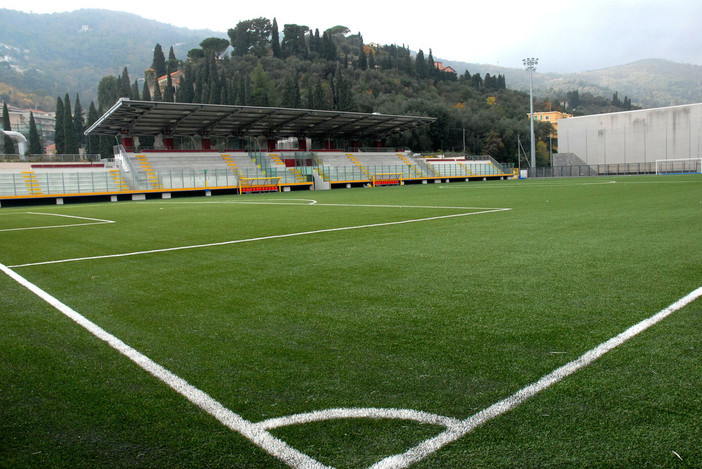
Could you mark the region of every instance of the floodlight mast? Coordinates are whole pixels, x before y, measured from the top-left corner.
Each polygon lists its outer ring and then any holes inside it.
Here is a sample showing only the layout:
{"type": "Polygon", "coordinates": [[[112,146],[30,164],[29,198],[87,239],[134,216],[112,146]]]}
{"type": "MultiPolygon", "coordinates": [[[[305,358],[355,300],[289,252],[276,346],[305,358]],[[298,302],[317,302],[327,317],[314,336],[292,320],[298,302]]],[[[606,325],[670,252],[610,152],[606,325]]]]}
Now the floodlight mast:
{"type": "Polygon", "coordinates": [[[527,58],[523,60],[523,64],[525,68],[529,73],[530,97],[530,141],[531,163],[531,167],[535,169],[535,149],[534,126],[533,101],[533,94],[532,77],[533,73],[536,69],[536,65],[538,65],[538,58],[527,58]]]}

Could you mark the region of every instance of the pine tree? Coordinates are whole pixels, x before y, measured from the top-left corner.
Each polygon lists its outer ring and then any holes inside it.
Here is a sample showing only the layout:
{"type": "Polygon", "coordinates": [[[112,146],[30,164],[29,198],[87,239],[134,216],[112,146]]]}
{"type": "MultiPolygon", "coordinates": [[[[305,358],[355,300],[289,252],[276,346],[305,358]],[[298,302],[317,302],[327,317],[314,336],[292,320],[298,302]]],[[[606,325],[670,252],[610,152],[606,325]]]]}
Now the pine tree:
{"type": "Polygon", "coordinates": [[[29,129],[29,154],[39,155],[44,153],[44,148],[36,124],[34,117],[33,112],[30,112],[29,129]]]}
{"type": "Polygon", "coordinates": [[[139,81],[135,80],[132,85],[131,94],[132,99],[136,99],[136,100],[140,99],[140,94],[139,89],[138,82],[139,81]]]}
{"type": "Polygon", "coordinates": [[[156,71],[157,79],[165,75],[167,71],[166,62],[164,54],[162,48],[160,44],[156,44],[154,50],[153,59],[151,67],[156,71]]]}
{"type": "Polygon", "coordinates": [[[80,103],[80,99],[78,94],[76,94],[76,102],[74,108],[73,123],[77,147],[82,146],[84,141],[85,120],[82,107],[80,103]]]}
{"type": "MultiPolygon", "coordinates": [[[[3,104],[3,129],[7,131],[11,131],[11,123],[9,115],[9,112],[6,101],[3,104]]],[[[4,152],[7,154],[16,154],[15,146],[13,140],[8,136],[4,134],[4,152]]]]}
{"type": "Polygon", "coordinates": [[[71,108],[70,98],[67,92],[64,98],[64,114],[63,121],[64,143],[64,154],[79,154],[74,124],[71,108]]]}
{"type": "Polygon", "coordinates": [[[55,149],[57,154],[64,154],[65,152],[64,120],[64,105],[61,97],[57,97],[57,100],[55,116],[55,135],[54,139],[55,145],[55,149]]]}

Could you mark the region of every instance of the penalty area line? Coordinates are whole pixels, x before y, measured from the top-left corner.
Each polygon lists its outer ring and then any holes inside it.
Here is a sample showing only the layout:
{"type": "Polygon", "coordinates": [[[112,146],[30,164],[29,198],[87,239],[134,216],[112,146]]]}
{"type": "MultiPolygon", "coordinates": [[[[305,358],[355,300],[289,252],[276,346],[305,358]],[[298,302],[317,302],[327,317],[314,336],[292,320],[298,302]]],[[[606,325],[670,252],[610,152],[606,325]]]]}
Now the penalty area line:
{"type": "Polygon", "coordinates": [[[11,268],[16,268],[63,263],[124,257],[185,250],[230,245],[242,243],[262,241],[335,232],[388,226],[462,217],[474,215],[507,211],[512,210],[509,208],[503,208],[499,209],[492,209],[480,211],[446,215],[415,219],[403,220],[389,222],[324,229],[275,235],[219,242],[158,249],[106,255],[85,257],[21,264],[9,266],[11,268]]]}
{"type": "Polygon", "coordinates": [[[62,225],[54,225],[30,227],[14,228],[0,229],[0,232],[20,231],[44,229],[61,228],[68,228],[73,227],[94,225],[103,224],[111,224],[116,222],[112,220],[108,220],[61,214],[34,212],[26,212],[26,214],[34,215],[62,217],[89,221],[86,223],[77,223],[62,225]]]}

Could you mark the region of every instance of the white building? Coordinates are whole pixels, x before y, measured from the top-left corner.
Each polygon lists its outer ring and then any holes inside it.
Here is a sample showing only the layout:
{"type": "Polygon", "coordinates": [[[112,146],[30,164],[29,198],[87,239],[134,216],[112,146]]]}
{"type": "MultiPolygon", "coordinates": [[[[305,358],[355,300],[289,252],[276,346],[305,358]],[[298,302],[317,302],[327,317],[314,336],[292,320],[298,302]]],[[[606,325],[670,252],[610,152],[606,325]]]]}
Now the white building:
{"type": "Polygon", "coordinates": [[[644,163],[654,165],[656,160],[691,158],[702,158],[702,103],[677,106],[569,118],[559,121],[558,137],[559,153],[574,154],[587,165],[627,165],[644,163]]]}

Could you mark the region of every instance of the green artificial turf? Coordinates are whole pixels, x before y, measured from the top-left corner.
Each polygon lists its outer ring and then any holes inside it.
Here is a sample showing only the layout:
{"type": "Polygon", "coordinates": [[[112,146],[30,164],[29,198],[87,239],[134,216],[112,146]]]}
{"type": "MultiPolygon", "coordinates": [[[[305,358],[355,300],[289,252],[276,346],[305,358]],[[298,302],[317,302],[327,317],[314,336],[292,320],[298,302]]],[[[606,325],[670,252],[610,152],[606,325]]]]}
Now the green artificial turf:
{"type": "MultiPolygon", "coordinates": [[[[507,181],[196,198],[0,209],[0,262],[251,422],[331,408],[407,408],[462,420],[506,397],[702,286],[702,178],[697,176],[507,181]],[[46,213],[114,221],[99,225],[46,213]]],[[[3,274],[0,303],[0,467],[282,467],[286,465],[224,426],[3,274]]],[[[702,462],[699,393],[702,307],[699,300],[589,366],[419,462],[415,467],[694,467],[702,462]]],[[[279,428],[270,432],[311,456],[333,467],[364,467],[440,433],[442,427],[403,420],[344,419],[279,428]]]]}

